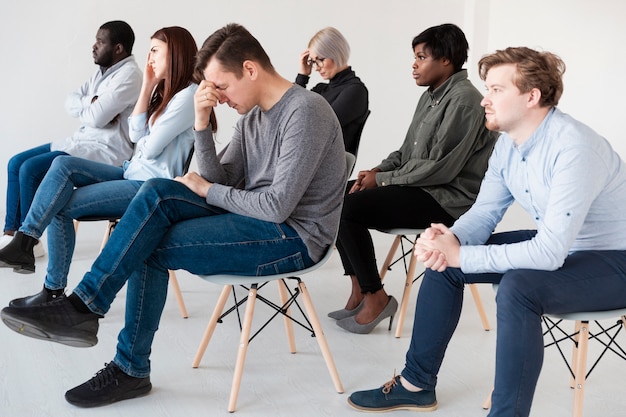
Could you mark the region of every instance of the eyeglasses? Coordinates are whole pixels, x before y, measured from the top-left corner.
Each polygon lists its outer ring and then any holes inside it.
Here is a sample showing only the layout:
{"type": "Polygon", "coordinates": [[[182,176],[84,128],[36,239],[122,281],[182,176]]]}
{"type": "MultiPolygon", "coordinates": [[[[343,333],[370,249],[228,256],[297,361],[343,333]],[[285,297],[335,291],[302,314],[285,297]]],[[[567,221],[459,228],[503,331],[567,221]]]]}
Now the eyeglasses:
{"type": "Polygon", "coordinates": [[[314,59],[308,58],[306,62],[308,63],[306,64],[310,66],[314,64],[319,68],[321,68],[324,64],[324,60],[327,58],[319,58],[319,57],[314,59]]]}

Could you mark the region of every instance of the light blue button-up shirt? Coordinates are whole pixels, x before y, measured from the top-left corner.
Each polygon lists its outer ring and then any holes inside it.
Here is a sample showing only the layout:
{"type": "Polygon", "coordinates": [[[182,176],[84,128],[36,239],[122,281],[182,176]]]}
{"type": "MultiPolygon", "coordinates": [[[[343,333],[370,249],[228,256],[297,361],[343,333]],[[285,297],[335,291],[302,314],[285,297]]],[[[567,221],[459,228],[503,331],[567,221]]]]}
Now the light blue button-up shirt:
{"type": "Polygon", "coordinates": [[[514,269],[556,270],[562,266],[569,253],[586,250],[626,250],[626,165],[606,140],[587,126],[555,108],[550,111],[542,123],[528,140],[518,147],[508,134],[502,134],[495,147],[477,199],[471,209],[457,220],[451,230],[461,242],[460,258],[461,268],[465,273],[495,272],[502,273],[514,269]],[[537,234],[533,239],[519,243],[500,245],[484,245],[507,209],[515,200],[536,222],[537,234]]]}

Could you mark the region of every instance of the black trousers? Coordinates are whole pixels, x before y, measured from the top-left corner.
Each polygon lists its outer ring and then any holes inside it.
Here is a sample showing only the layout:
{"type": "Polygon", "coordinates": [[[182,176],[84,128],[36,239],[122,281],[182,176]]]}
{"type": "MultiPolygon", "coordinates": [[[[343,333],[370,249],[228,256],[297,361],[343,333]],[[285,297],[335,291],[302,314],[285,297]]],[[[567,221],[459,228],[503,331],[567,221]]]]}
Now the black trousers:
{"type": "MultiPolygon", "coordinates": [[[[372,238],[369,229],[398,228],[424,228],[429,227],[431,223],[442,223],[450,226],[456,219],[450,215],[425,191],[421,187],[401,186],[384,186],[345,195],[337,242],[337,246],[346,275],[356,275],[363,293],[369,292],[374,293],[382,288],[376,260],[372,238]]],[[[348,191],[355,181],[351,181],[347,187],[348,191]]]]}

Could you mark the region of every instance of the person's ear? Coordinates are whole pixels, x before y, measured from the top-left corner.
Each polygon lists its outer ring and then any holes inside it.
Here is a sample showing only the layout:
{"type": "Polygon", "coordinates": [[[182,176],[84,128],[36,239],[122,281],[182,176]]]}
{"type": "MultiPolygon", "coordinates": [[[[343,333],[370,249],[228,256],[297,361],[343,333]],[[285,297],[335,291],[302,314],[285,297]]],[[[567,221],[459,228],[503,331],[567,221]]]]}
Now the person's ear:
{"type": "Polygon", "coordinates": [[[243,75],[248,77],[249,79],[254,80],[258,77],[258,69],[257,64],[253,61],[249,60],[245,60],[242,65],[243,69],[243,75]]]}
{"type": "Polygon", "coordinates": [[[117,55],[123,55],[125,52],[124,46],[120,43],[119,43],[114,46],[114,53],[117,55]]]}
{"type": "Polygon", "coordinates": [[[541,96],[542,96],[541,92],[538,88],[534,88],[532,89],[531,89],[528,95],[528,105],[529,107],[534,106],[540,106],[541,96]]]}

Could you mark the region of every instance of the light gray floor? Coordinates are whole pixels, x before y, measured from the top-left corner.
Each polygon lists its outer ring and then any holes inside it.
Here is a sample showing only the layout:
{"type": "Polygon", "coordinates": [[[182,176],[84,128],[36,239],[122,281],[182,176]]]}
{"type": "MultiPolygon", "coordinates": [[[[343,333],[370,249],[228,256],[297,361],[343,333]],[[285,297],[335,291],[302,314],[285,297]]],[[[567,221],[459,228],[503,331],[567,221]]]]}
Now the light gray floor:
{"type": "MultiPolygon", "coordinates": [[[[100,322],[99,343],[93,348],[79,349],[22,337],[0,324],[0,416],[152,416],[230,416],[226,411],[238,338],[238,327],[232,317],[218,327],[199,369],[190,367],[200,338],[221,288],[179,270],[178,276],[189,312],[189,319],[182,319],[174,298],[169,298],[153,348],[151,377],[154,388],[149,396],[100,408],[84,410],[68,405],[62,396],[66,390],[87,380],[113,357],[117,335],[123,319],[125,292],[121,292],[108,315],[100,322]]],[[[391,378],[395,368],[399,373],[404,363],[404,354],[409,344],[414,303],[410,305],[402,339],[396,339],[383,322],[370,335],[355,335],[346,333],[325,316],[328,311],[342,307],[349,289],[349,280],[343,277],[339,257],[335,253],[327,265],[308,276],[305,281],[312,295],[346,392],[336,394],[315,340],[306,332],[296,327],[297,355],[288,353],[282,322],[272,324],[250,344],[236,413],[240,416],[363,416],[347,406],[346,399],[351,391],[378,387],[391,378]]],[[[495,306],[491,289],[486,285],[479,288],[493,328],[489,333],[483,330],[469,293],[460,324],[450,345],[439,377],[438,394],[439,408],[432,416],[484,417],[488,413],[480,407],[492,386],[495,337],[495,306]]],[[[626,416],[626,400],[624,393],[626,363],[610,355],[603,360],[588,381],[585,403],[585,416],[626,416]]],[[[571,415],[572,392],[568,385],[568,374],[556,352],[548,351],[533,406],[533,416],[565,417],[571,415]]],[[[5,306],[11,299],[38,291],[42,285],[47,259],[37,260],[37,272],[32,275],[19,275],[6,268],[0,269],[0,305],[5,306]]],[[[81,224],[70,280],[70,289],[78,281],[96,255],[104,229],[104,223],[81,224]]],[[[400,299],[402,284],[400,268],[391,271],[386,279],[386,290],[400,299]]],[[[390,242],[389,236],[377,234],[375,240],[382,258],[390,242]]],[[[274,298],[276,291],[273,283],[266,294],[274,298]]],[[[256,313],[263,317],[268,311],[259,306],[256,313]]],[[[403,416],[414,414],[402,411],[391,415],[403,416]]]]}

